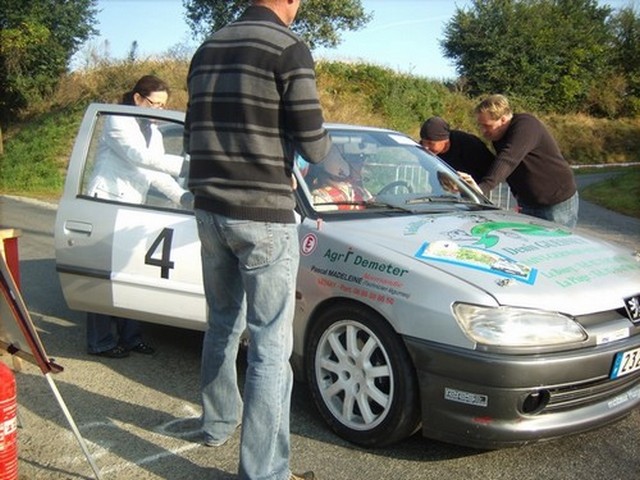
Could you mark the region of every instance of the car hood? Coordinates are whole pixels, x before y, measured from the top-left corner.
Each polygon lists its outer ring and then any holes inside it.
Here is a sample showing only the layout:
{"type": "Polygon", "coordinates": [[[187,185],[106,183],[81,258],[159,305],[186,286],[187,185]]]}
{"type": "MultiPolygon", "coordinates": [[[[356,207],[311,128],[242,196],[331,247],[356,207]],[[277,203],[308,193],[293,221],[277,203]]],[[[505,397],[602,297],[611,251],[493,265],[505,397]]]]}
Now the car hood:
{"type": "Polygon", "coordinates": [[[422,266],[427,266],[433,274],[434,269],[485,291],[501,304],[558,311],[574,315],[624,308],[624,298],[640,293],[640,262],[636,253],[578,233],[555,224],[505,210],[487,212],[399,217],[348,222],[340,222],[339,233],[341,238],[364,239],[358,247],[380,256],[392,255],[406,263],[406,268],[419,274],[422,266]]]}

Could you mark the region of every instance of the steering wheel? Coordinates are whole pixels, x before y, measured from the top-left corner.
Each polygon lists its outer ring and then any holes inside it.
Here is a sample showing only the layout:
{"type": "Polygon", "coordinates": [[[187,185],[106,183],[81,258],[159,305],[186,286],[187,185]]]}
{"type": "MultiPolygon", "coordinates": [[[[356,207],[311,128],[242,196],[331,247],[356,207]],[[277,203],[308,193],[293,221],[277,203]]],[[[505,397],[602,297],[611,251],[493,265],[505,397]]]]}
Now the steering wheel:
{"type": "Polygon", "coordinates": [[[413,193],[413,189],[411,185],[406,181],[402,180],[398,180],[389,183],[382,188],[377,194],[376,196],[384,195],[388,193],[392,190],[396,188],[401,187],[406,189],[408,193],[413,193]]]}

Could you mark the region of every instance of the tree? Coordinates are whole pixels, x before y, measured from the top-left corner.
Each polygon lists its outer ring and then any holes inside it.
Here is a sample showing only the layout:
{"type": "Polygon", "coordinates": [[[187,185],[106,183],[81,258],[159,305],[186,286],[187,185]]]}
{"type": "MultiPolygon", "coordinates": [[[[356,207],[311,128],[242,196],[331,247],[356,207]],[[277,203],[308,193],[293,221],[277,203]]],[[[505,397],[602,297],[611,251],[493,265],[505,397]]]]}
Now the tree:
{"type": "Polygon", "coordinates": [[[621,74],[625,82],[625,87],[622,96],[623,100],[622,113],[629,115],[640,115],[640,17],[634,7],[624,7],[615,13],[611,19],[610,24],[613,36],[610,60],[613,69],[621,74]]]}
{"type": "MultiPolygon", "coordinates": [[[[341,41],[340,32],[345,30],[354,31],[358,30],[371,20],[371,14],[366,14],[360,0],[305,0],[301,6],[292,29],[308,42],[311,49],[319,46],[336,47],[341,41]]],[[[195,35],[204,37],[219,29],[237,18],[251,2],[251,0],[182,0],[187,12],[187,22],[195,35]]]]}
{"type": "Polygon", "coordinates": [[[585,109],[590,90],[609,72],[607,57],[610,35],[606,20],[612,11],[608,6],[601,6],[594,0],[474,0],[468,10],[457,8],[453,18],[448,22],[444,39],[440,42],[446,56],[455,62],[458,73],[467,80],[471,94],[502,93],[519,98],[535,108],[565,112],[585,109]]]}
{"type": "Polygon", "coordinates": [[[0,0],[0,125],[5,124],[32,102],[51,92],[61,76],[66,70],[70,59],[83,42],[95,33],[96,0],[0,0]]]}

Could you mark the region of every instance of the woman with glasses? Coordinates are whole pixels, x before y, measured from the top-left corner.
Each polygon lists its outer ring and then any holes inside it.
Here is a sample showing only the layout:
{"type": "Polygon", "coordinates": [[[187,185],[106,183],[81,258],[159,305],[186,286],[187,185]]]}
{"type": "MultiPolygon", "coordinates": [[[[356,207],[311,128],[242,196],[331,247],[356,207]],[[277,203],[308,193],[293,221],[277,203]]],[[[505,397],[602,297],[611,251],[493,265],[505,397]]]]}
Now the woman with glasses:
{"type": "MultiPolygon", "coordinates": [[[[137,204],[145,203],[147,193],[152,186],[175,204],[189,208],[192,198],[192,194],[180,186],[176,179],[181,174],[183,167],[182,162],[167,162],[162,135],[155,122],[144,118],[122,115],[109,115],[106,119],[96,158],[96,163],[87,192],[88,196],[137,204]]],[[[131,91],[124,93],[121,104],[149,108],[164,108],[169,96],[169,89],[166,83],[151,74],[140,78],[131,91]]]]}

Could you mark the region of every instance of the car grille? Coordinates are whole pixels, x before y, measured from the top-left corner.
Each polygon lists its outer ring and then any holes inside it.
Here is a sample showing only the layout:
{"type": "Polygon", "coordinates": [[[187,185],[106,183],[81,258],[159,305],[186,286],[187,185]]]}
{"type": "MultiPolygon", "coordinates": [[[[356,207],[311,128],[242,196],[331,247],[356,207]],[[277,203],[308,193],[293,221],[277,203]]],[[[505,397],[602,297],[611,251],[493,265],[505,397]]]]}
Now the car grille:
{"type": "Polygon", "coordinates": [[[606,378],[581,384],[549,389],[550,398],[548,403],[541,413],[548,413],[574,409],[577,407],[596,403],[607,399],[611,399],[622,393],[627,391],[637,385],[640,385],[640,372],[636,372],[624,377],[614,380],[606,378]]]}

